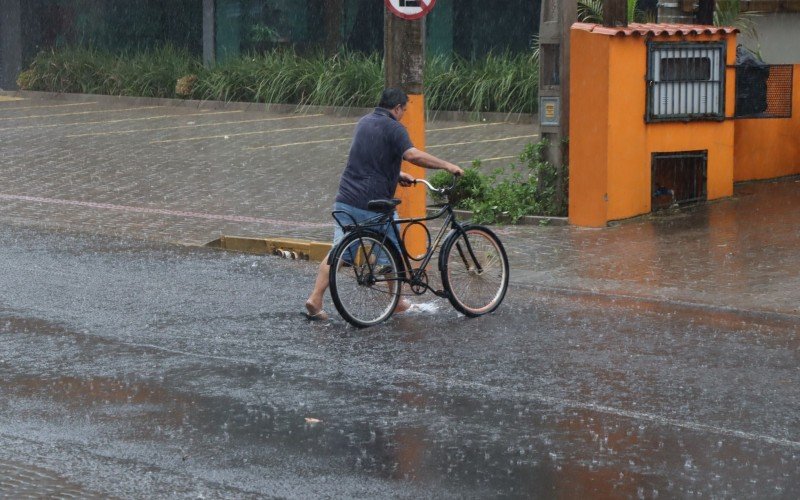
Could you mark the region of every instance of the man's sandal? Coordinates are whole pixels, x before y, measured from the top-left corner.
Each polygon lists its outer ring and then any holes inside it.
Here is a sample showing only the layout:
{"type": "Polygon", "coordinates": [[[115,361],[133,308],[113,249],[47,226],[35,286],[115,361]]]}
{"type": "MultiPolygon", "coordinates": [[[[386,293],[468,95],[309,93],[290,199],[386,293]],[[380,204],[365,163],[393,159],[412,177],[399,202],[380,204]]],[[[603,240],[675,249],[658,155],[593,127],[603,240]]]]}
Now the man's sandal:
{"type": "Polygon", "coordinates": [[[306,310],[305,314],[307,319],[311,321],[325,321],[329,320],[328,314],[322,309],[315,311],[313,305],[307,303],[305,304],[306,310]]]}

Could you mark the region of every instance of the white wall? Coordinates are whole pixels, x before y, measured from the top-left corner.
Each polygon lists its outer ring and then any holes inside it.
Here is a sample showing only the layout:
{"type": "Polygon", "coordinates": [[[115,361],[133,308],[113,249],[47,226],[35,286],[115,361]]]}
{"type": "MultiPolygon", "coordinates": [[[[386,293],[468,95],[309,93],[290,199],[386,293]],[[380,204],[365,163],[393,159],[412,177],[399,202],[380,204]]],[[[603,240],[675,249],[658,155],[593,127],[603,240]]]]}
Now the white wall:
{"type": "Polygon", "coordinates": [[[757,41],[750,39],[744,34],[739,35],[740,43],[753,50],[759,49],[764,61],[771,64],[800,64],[800,13],[780,13],[778,14],[762,14],[751,17],[756,27],[757,41]]]}

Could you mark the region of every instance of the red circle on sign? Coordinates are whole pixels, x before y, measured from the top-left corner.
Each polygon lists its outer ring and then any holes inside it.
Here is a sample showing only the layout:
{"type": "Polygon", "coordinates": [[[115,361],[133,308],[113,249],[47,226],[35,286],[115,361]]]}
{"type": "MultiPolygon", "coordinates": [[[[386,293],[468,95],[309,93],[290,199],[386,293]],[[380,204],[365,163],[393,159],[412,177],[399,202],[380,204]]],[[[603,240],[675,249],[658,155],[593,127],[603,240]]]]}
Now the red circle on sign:
{"type": "Polygon", "coordinates": [[[433,8],[436,0],[385,0],[386,7],[395,15],[404,19],[411,20],[419,19],[427,15],[433,8]],[[419,12],[409,14],[400,10],[401,4],[405,2],[411,3],[415,1],[419,4],[419,12]]]}

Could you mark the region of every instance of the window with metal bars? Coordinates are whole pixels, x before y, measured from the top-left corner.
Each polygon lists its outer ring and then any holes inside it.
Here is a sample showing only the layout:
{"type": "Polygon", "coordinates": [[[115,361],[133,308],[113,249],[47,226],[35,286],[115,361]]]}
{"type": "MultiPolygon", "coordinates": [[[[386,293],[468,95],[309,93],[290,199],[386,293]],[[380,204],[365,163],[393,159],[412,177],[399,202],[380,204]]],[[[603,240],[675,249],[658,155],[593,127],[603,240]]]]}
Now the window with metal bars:
{"type": "Polygon", "coordinates": [[[648,47],[646,122],[669,121],[714,120],[724,120],[725,84],[725,42],[687,43],[649,42],[648,47]]]}

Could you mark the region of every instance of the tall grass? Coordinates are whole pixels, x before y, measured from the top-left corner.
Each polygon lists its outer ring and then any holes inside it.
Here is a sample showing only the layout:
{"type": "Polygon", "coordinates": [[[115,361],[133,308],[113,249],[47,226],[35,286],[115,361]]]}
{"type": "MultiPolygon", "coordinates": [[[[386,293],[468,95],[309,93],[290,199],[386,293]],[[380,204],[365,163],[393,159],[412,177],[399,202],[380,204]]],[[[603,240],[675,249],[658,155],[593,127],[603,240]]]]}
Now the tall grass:
{"type": "MultiPolygon", "coordinates": [[[[176,97],[176,81],[188,75],[197,75],[197,80],[187,95],[194,99],[354,107],[370,107],[375,105],[383,86],[384,74],[382,58],[376,54],[368,55],[352,52],[341,52],[332,56],[321,54],[301,56],[290,50],[278,50],[231,59],[209,70],[185,51],[167,46],[156,50],[115,55],[91,49],[75,47],[40,53],[27,71],[19,77],[20,87],[29,90],[157,97],[176,97]]],[[[475,61],[456,58],[433,57],[427,63],[425,84],[428,109],[476,112],[515,112],[530,113],[536,111],[538,86],[538,54],[533,52],[525,54],[491,54],[475,61]]]]}
{"type": "Polygon", "coordinates": [[[115,55],[89,48],[71,47],[55,51],[41,52],[34,60],[30,68],[20,75],[19,84],[23,89],[57,92],[157,97],[174,97],[177,77],[203,70],[201,65],[185,51],[168,45],[157,49],[134,53],[124,53],[115,55]]]}
{"type": "Polygon", "coordinates": [[[430,60],[427,69],[425,85],[429,109],[440,110],[458,110],[476,112],[512,112],[531,113],[536,111],[538,91],[538,56],[534,53],[513,55],[508,53],[498,54],[489,53],[485,58],[474,61],[456,58],[449,62],[445,57],[435,57],[430,60]]]}
{"type": "Polygon", "coordinates": [[[375,104],[376,96],[380,94],[383,76],[382,63],[377,55],[366,56],[354,53],[342,53],[327,58],[321,55],[301,57],[290,51],[276,51],[268,53],[233,59],[216,67],[198,82],[194,97],[202,99],[273,103],[344,106],[370,106],[375,104]]]}

